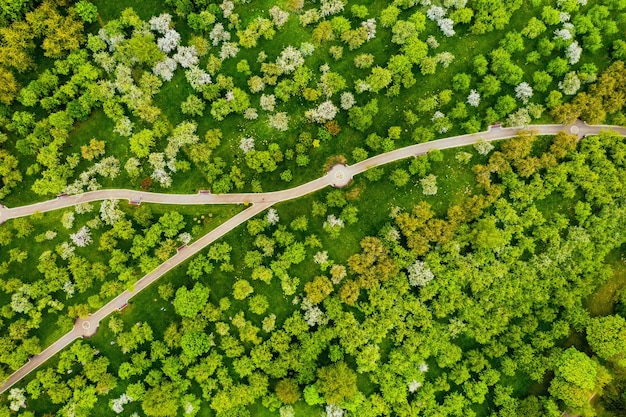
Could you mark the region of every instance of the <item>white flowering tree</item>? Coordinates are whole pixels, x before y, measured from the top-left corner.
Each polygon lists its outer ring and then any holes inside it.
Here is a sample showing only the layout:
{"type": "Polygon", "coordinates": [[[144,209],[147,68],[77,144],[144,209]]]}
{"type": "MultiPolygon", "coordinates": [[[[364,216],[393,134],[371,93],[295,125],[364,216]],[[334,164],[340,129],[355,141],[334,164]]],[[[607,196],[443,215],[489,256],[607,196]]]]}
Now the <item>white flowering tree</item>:
{"type": "Polygon", "coordinates": [[[475,90],[473,88],[467,98],[467,102],[470,106],[475,107],[477,107],[480,103],[481,97],[479,93],[475,90]]]}
{"type": "Polygon", "coordinates": [[[269,14],[272,19],[272,21],[277,28],[281,28],[287,21],[289,17],[289,13],[279,8],[281,7],[275,6],[269,10],[269,14]]]}
{"type": "Polygon", "coordinates": [[[525,104],[529,102],[527,101],[531,98],[533,94],[533,90],[531,86],[526,82],[523,82],[518,85],[517,85],[515,89],[516,97],[525,104]]]}
{"type": "Polygon", "coordinates": [[[284,74],[293,73],[296,69],[304,64],[304,59],[300,50],[295,48],[290,45],[281,51],[281,54],[276,58],[276,63],[284,74]]]}
{"type": "Polygon", "coordinates": [[[267,213],[266,218],[267,222],[272,225],[276,225],[279,221],[279,216],[277,210],[273,208],[270,208],[267,213]]]}
{"type": "Polygon", "coordinates": [[[26,390],[19,388],[12,388],[9,392],[8,398],[7,398],[10,402],[9,408],[16,413],[21,408],[26,408],[26,398],[24,394],[26,390]]]}
{"type": "Polygon", "coordinates": [[[354,97],[352,93],[350,92],[343,92],[340,97],[340,105],[343,110],[348,110],[354,106],[356,102],[354,97]]]}
{"type": "Polygon", "coordinates": [[[165,32],[164,36],[157,39],[157,45],[160,50],[166,53],[169,53],[175,50],[179,45],[181,38],[180,34],[174,29],[170,29],[165,32]]]}
{"type": "Polygon", "coordinates": [[[153,73],[161,78],[166,81],[170,81],[171,80],[176,69],[178,65],[177,61],[174,59],[166,56],[163,60],[158,62],[152,69],[153,73]]]}
{"type": "Polygon", "coordinates": [[[83,247],[87,246],[93,242],[90,230],[87,226],[83,226],[83,227],[79,229],[76,233],[70,234],[70,238],[75,245],[79,247],[83,247]]]}
{"type": "Polygon", "coordinates": [[[310,120],[314,121],[318,123],[324,123],[330,120],[334,119],[339,109],[329,100],[328,100],[318,105],[317,109],[310,109],[305,112],[305,116],[310,120]]]}
{"type": "Polygon", "coordinates": [[[228,42],[231,38],[231,34],[225,30],[223,25],[220,23],[216,23],[213,28],[209,34],[209,38],[214,46],[218,45],[222,42],[228,42]]]}
{"type": "Polygon", "coordinates": [[[219,54],[219,57],[222,61],[229,58],[233,58],[236,56],[240,49],[239,48],[235,42],[224,42],[221,47],[219,54]]]}
{"type": "Polygon", "coordinates": [[[409,284],[413,286],[420,287],[424,286],[435,278],[433,273],[424,262],[420,260],[416,260],[413,264],[408,267],[407,268],[409,284]]]}
{"type": "Polygon", "coordinates": [[[324,17],[337,14],[343,11],[345,5],[342,0],[321,0],[320,11],[321,16],[324,17]]]}
{"type": "Polygon", "coordinates": [[[199,55],[197,49],[193,46],[179,46],[176,53],[172,58],[179,64],[184,68],[190,68],[195,65],[197,65],[199,60],[198,55],[199,55]]]}
{"type": "Polygon", "coordinates": [[[373,17],[369,19],[361,22],[361,26],[365,28],[367,35],[367,39],[368,41],[374,39],[376,36],[376,21],[373,17]]]}
{"type": "Polygon", "coordinates": [[[559,82],[559,87],[563,92],[564,94],[569,95],[573,95],[577,93],[581,86],[581,82],[576,72],[572,71],[566,74],[563,81],[559,82]]]}
{"type": "Polygon", "coordinates": [[[580,60],[583,49],[580,46],[577,41],[574,41],[567,47],[565,53],[568,60],[571,66],[572,65],[577,64],[580,60]]]}
{"type": "Polygon", "coordinates": [[[186,78],[194,90],[198,91],[202,91],[202,86],[209,84],[212,82],[211,76],[206,72],[197,66],[194,65],[185,71],[186,78]]]}
{"type": "Polygon", "coordinates": [[[260,106],[263,110],[268,111],[270,112],[275,110],[274,109],[276,104],[276,99],[274,95],[272,94],[268,95],[264,94],[262,94],[260,100],[260,106]]]}
{"type": "Polygon", "coordinates": [[[289,118],[286,112],[278,112],[269,116],[269,125],[273,128],[280,131],[286,131],[288,128],[289,118]]]}
{"type": "Polygon", "coordinates": [[[429,174],[429,175],[421,179],[420,180],[420,184],[422,187],[422,191],[424,195],[436,195],[438,190],[438,188],[436,182],[437,178],[434,174],[429,174]]]}
{"type": "Polygon", "coordinates": [[[246,154],[251,151],[254,150],[255,144],[255,139],[252,137],[244,137],[240,139],[240,143],[239,148],[246,154]]]}
{"type": "Polygon", "coordinates": [[[133,398],[129,396],[125,393],[124,393],[118,398],[114,399],[110,401],[110,406],[113,411],[117,414],[119,414],[123,412],[123,406],[133,401],[133,398]]]}
{"type": "Polygon", "coordinates": [[[103,222],[108,225],[112,225],[119,220],[123,218],[124,214],[118,207],[118,200],[105,200],[101,203],[100,212],[100,217],[103,222]]]}
{"type": "Polygon", "coordinates": [[[454,21],[452,19],[448,18],[444,18],[437,21],[439,28],[446,37],[451,37],[455,35],[454,25],[454,21]]]}
{"type": "Polygon", "coordinates": [[[481,138],[474,145],[474,147],[479,154],[484,156],[487,155],[494,149],[494,145],[481,138]]]}
{"type": "Polygon", "coordinates": [[[172,19],[170,14],[165,13],[160,14],[162,15],[152,17],[149,22],[151,30],[158,32],[162,34],[166,33],[171,27],[172,23],[172,19]]]}

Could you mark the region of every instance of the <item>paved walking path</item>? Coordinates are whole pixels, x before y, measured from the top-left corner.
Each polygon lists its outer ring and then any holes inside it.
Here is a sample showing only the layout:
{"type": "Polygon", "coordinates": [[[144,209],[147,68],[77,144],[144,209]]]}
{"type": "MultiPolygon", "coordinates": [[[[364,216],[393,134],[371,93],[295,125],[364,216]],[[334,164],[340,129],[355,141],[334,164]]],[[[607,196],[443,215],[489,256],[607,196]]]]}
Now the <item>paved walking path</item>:
{"type": "Polygon", "coordinates": [[[100,321],[116,310],[124,306],[134,296],[167,272],[247,220],[276,203],[300,197],[329,186],[342,187],[348,185],[354,176],[370,168],[390,163],[406,158],[423,154],[432,149],[446,149],[471,145],[479,140],[492,141],[515,137],[520,130],[532,129],[539,135],[554,135],[564,130],[582,137],[598,134],[601,130],[611,129],[626,137],[626,128],[615,126],[590,126],[580,121],[572,125],[531,125],[527,129],[509,128],[491,128],[487,131],[474,134],[461,135],[419,144],[413,145],[378,155],[353,165],[334,165],[324,176],[297,187],[281,191],[262,193],[214,194],[201,192],[197,194],[173,194],[153,193],[121,189],[94,191],[15,208],[6,208],[0,204],[0,223],[8,219],[27,216],[37,211],[44,212],[73,206],[80,203],[111,199],[126,199],[130,201],[179,205],[252,203],[250,207],[231,218],[190,245],[181,249],[178,253],[135,283],[133,291],[126,290],[100,309],[85,319],[78,319],[73,329],[55,342],[11,375],[0,388],[1,394],[77,338],[94,335],[100,321]]]}

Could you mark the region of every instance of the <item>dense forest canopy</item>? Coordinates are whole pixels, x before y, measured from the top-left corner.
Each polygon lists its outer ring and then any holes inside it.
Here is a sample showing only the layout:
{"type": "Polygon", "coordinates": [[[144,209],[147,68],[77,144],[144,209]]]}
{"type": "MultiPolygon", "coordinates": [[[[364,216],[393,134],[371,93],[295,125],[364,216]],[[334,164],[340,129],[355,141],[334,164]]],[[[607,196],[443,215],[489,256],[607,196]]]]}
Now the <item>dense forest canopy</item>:
{"type": "MultiPolygon", "coordinates": [[[[612,129],[582,139],[572,130],[540,137],[531,124],[584,122],[625,126],[626,82],[626,0],[393,0],[280,0],[142,0],[6,0],[0,4],[0,202],[10,207],[107,188],[179,193],[265,192],[290,188],[322,176],[333,164],[353,164],[404,146],[487,129],[494,124],[521,128],[517,138],[440,151],[369,169],[342,189],[327,189],[272,207],[235,229],[134,297],[130,306],[102,321],[95,337],[76,341],[0,396],[0,417],[46,415],[73,416],[405,416],[626,416],[626,139],[612,129]]],[[[108,199],[0,222],[0,381],[5,379],[67,331],[179,252],[246,208],[242,205],[174,206],[108,199]]]]}

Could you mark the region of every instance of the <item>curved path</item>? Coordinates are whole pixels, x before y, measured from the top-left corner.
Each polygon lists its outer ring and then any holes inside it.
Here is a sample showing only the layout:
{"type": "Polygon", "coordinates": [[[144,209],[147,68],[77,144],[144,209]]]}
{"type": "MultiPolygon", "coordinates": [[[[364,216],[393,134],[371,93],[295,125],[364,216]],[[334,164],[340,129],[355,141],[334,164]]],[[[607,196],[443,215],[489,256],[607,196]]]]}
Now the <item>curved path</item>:
{"type": "Polygon", "coordinates": [[[0,388],[0,395],[62,349],[78,338],[91,336],[97,331],[99,322],[110,314],[126,305],[131,298],[163,275],[239,225],[276,203],[300,197],[329,186],[342,187],[348,185],[354,176],[370,168],[390,163],[406,158],[423,154],[432,149],[445,149],[465,146],[473,144],[479,140],[492,141],[514,137],[522,130],[532,129],[539,135],[554,135],[561,131],[567,131],[582,137],[597,134],[606,129],[611,129],[626,137],[626,128],[615,126],[590,126],[582,122],[577,122],[572,125],[532,125],[525,129],[513,128],[491,128],[487,131],[474,134],[462,135],[409,146],[372,157],[353,165],[335,165],[322,177],[299,186],[286,190],[266,193],[214,194],[201,192],[197,194],[171,194],[153,193],[121,189],[94,191],[15,208],[8,208],[0,205],[0,223],[8,219],[27,216],[39,211],[44,212],[73,206],[79,203],[90,202],[108,199],[125,199],[139,203],[143,202],[181,205],[204,204],[231,204],[235,203],[252,204],[249,208],[231,218],[190,245],[180,249],[178,253],[136,282],[132,291],[126,290],[100,309],[85,319],[78,319],[73,329],[37,355],[10,376],[0,388]]]}

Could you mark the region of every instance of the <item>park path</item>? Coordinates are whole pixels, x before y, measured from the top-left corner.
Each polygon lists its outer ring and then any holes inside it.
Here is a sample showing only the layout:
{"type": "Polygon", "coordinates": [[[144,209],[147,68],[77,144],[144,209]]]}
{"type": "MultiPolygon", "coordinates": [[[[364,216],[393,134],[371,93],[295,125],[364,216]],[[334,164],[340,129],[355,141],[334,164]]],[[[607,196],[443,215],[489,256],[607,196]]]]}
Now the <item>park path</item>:
{"type": "Polygon", "coordinates": [[[446,149],[471,145],[479,140],[492,141],[515,137],[520,131],[533,130],[539,135],[555,135],[562,131],[576,134],[580,137],[597,134],[606,129],[610,129],[626,137],[626,127],[589,125],[579,121],[572,125],[532,125],[525,128],[491,128],[487,131],[474,134],[460,135],[409,146],[375,156],[350,166],[334,165],[323,177],[287,190],[263,193],[215,194],[199,192],[198,194],[172,194],[154,193],[122,189],[99,190],[14,208],[8,208],[0,205],[0,224],[8,219],[27,216],[37,212],[44,212],[73,206],[80,203],[98,201],[108,199],[125,199],[137,203],[155,203],[181,205],[212,204],[252,204],[249,208],[234,216],[188,246],[184,247],[175,255],[136,282],[132,291],[126,290],[97,311],[85,319],[78,319],[73,329],[59,339],[12,374],[0,388],[0,395],[66,346],[78,338],[91,336],[96,332],[100,321],[110,314],[126,305],[130,299],[166,273],[239,225],[276,203],[300,197],[329,186],[342,187],[350,183],[354,176],[371,168],[425,153],[433,149],[446,149]]]}

